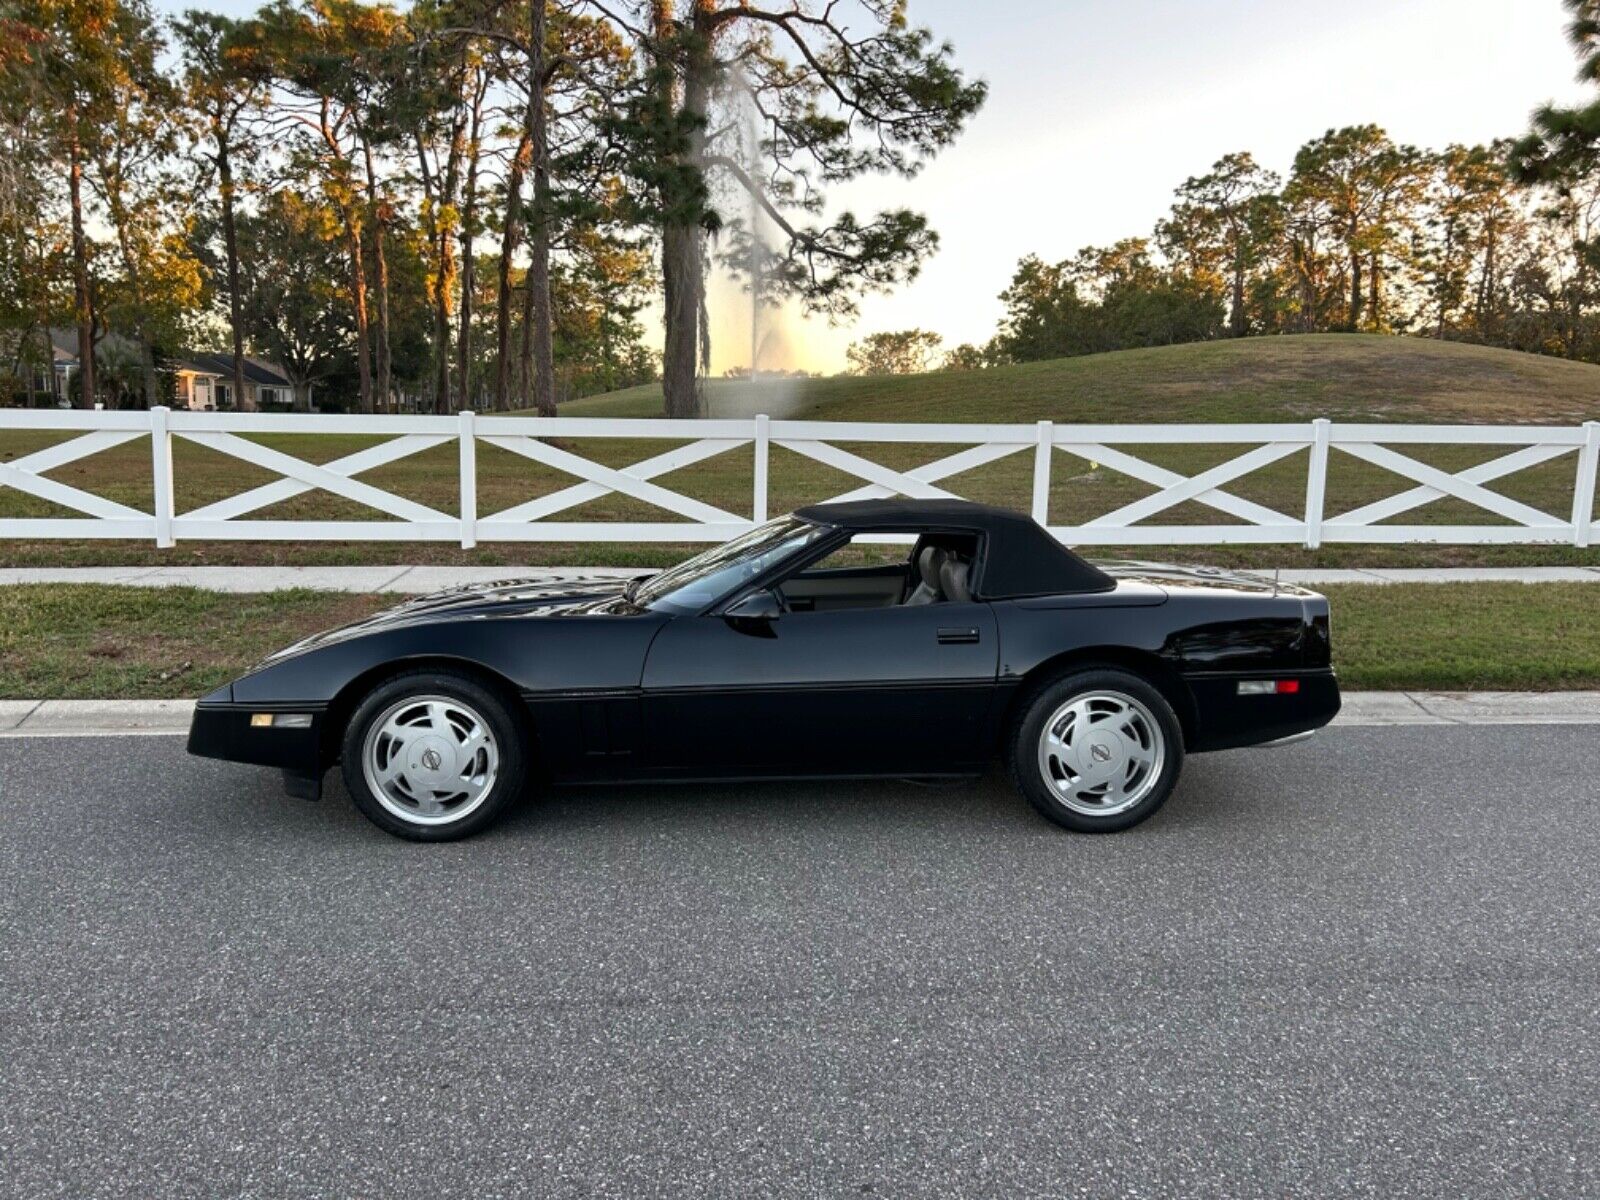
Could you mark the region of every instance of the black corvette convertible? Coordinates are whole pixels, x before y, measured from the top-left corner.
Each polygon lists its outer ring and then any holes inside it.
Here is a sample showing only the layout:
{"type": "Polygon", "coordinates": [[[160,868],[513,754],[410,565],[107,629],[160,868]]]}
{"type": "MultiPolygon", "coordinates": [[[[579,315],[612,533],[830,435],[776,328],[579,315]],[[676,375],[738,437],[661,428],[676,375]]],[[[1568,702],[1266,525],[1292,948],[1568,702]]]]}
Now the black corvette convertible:
{"type": "Polygon", "coordinates": [[[1174,789],[1184,754],[1303,737],[1331,720],[1341,703],[1330,659],[1328,602],[1314,592],[1208,568],[1089,564],[1021,514],[963,502],[886,500],[814,506],[769,522],[664,572],[630,581],[519,581],[439,592],[289,647],[198,703],[189,740],[190,753],[282,768],[291,793],[316,799],[324,773],[336,761],[360,810],[388,832],[423,841],[462,837],[485,828],[516,799],[530,775],[561,782],[887,776],[925,778],[976,776],[1000,755],[1021,792],[1044,816],[1075,831],[1118,831],[1149,817],[1174,789]]]}

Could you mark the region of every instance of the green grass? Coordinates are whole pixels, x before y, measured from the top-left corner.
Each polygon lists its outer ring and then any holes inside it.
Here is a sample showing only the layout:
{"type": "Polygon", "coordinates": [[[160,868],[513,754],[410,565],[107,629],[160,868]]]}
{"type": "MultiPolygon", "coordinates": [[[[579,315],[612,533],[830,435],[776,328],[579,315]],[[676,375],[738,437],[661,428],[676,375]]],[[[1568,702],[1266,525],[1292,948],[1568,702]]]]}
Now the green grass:
{"type": "MultiPolygon", "coordinates": [[[[1416,339],[1352,334],[1255,339],[1115,353],[966,373],[707,385],[711,416],[768,414],[818,420],[932,422],[1300,422],[1314,416],[1374,422],[1571,423],[1600,417],[1600,367],[1501,350],[1416,339]]],[[[11,542],[0,543],[0,566],[186,563],[426,563],[663,565],[684,556],[679,546],[487,544],[472,552],[439,543],[185,543],[164,552],[142,542],[11,542]]],[[[1511,565],[1600,561],[1600,548],[1411,546],[1330,546],[1313,554],[1285,546],[1210,547],[1169,551],[1165,556],[1241,566],[1511,565]]],[[[1154,488],[1061,452],[1052,471],[1051,516],[1056,523],[1080,523],[1150,493],[1154,488]]],[[[276,478],[270,473],[178,438],[175,449],[179,513],[276,478]]],[[[51,472],[52,477],[150,511],[149,446],[135,441],[51,472]]],[[[573,478],[486,444],[478,452],[480,516],[571,484],[573,478]]],[[[457,510],[457,448],[448,444],[365,474],[360,478],[453,515],[457,510]]],[[[750,513],[750,450],[742,448],[657,479],[663,485],[741,515],[750,513]]],[[[771,455],[770,508],[776,512],[846,491],[860,481],[782,448],[771,455]]],[[[947,481],[947,487],[973,499],[1027,508],[1031,492],[1032,454],[1025,451],[947,481]]],[[[1399,477],[1337,452],[1329,463],[1329,517],[1411,486],[1399,477]]],[[[1302,451],[1229,486],[1236,494],[1294,516],[1303,510],[1306,456],[1302,451]]],[[[1575,457],[1568,455],[1490,486],[1565,519],[1569,511],[1575,457]]],[[[652,416],[660,414],[660,388],[648,386],[574,402],[562,410],[571,416],[652,416]]],[[[367,519],[377,515],[357,503],[310,491],[253,515],[286,519],[367,519]]],[[[1190,475],[1233,456],[1240,446],[1133,447],[1138,456],[1190,475]]],[[[301,435],[258,439],[287,453],[321,463],[372,444],[372,438],[301,435]]],[[[562,513],[563,520],[675,520],[674,515],[614,494],[562,513]]],[[[662,451],[673,443],[627,439],[571,442],[567,448],[618,468],[662,451]]],[[[899,470],[940,457],[954,447],[846,444],[846,448],[899,470]]],[[[1461,501],[1443,500],[1405,515],[1416,523],[1496,523],[1498,519],[1461,501]]],[[[1499,455],[1498,448],[1419,447],[1406,452],[1452,472],[1499,455]]],[[[72,516],[48,503],[0,487],[0,516],[72,516]]],[[[63,439],[66,434],[0,434],[0,463],[63,439]]],[[[1208,523],[1225,518],[1191,501],[1161,514],[1162,522],[1208,523]]]]}
{"type": "Polygon", "coordinates": [[[396,602],[396,597],[296,591],[240,595],[189,589],[148,589],[94,585],[27,585],[0,588],[0,698],[178,698],[200,696],[239,674],[271,651],[319,630],[344,623],[396,602]]]}
{"type": "Polygon", "coordinates": [[[1343,686],[1353,689],[1398,690],[1566,690],[1600,688],[1600,586],[1582,583],[1465,583],[1328,587],[1335,659],[1343,686]]]}
{"type": "MultiPolygon", "coordinates": [[[[396,602],[396,597],[298,591],[236,596],[191,589],[147,589],[94,585],[28,585],[0,589],[0,698],[168,698],[200,695],[235,676],[272,650],[322,628],[350,621],[396,602]]],[[[1336,666],[1347,689],[1571,689],[1600,687],[1600,584],[1475,584],[1330,586],[1336,666]]]]}
{"type": "MultiPolygon", "coordinates": [[[[1326,334],[1246,339],[1117,352],[1019,365],[978,372],[878,378],[838,377],[798,382],[708,382],[710,416],[773,415],[798,419],[884,421],[1237,422],[1306,420],[1320,415],[1344,420],[1412,422],[1571,422],[1600,416],[1600,367],[1499,349],[1423,339],[1373,335],[1326,334]]],[[[563,414],[591,416],[656,416],[662,411],[660,385],[647,385],[569,403],[563,414]]]]}

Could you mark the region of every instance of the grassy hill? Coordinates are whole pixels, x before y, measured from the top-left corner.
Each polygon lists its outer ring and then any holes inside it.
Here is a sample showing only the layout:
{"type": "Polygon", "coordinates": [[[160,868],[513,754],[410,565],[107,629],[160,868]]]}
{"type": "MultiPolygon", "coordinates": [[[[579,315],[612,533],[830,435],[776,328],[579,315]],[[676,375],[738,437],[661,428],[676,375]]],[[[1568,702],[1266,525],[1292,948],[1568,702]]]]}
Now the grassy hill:
{"type": "MultiPolygon", "coordinates": [[[[747,416],[759,412],[801,419],[892,421],[1228,422],[1301,420],[1319,416],[1363,421],[1564,423],[1600,417],[1600,366],[1472,345],[1392,336],[1327,334],[1261,338],[1124,351],[969,372],[943,372],[912,376],[759,382],[710,381],[707,386],[710,416],[747,416]]],[[[572,402],[561,409],[565,416],[657,416],[663,408],[659,385],[647,385],[572,402]]]]}
{"type": "MultiPolygon", "coordinates": [[[[899,377],[709,383],[710,416],[768,415],[842,421],[1003,422],[1294,422],[1317,416],[1374,422],[1567,423],[1600,418],[1600,367],[1481,347],[1381,336],[1319,335],[1257,339],[1122,352],[972,372],[899,377]]],[[[445,543],[180,544],[173,552],[134,542],[0,543],[0,564],[192,562],[289,562],[666,563],[683,555],[670,546],[489,544],[467,553],[445,543]]],[[[1190,560],[1253,565],[1417,565],[1600,562],[1600,551],[1556,547],[1362,546],[1329,546],[1313,555],[1285,546],[1184,548],[1170,555],[1190,560]]],[[[1059,524],[1080,524],[1151,492],[1152,487],[1062,452],[1052,474],[1051,520],[1059,524]]],[[[179,513],[273,480],[272,474],[179,438],[175,450],[179,513]]],[[[478,450],[478,511],[483,517],[571,484],[573,478],[487,444],[478,450]]],[[[149,445],[137,440],[51,472],[54,477],[150,512],[149,445]]],[[[448,443],[363,475],[362,479],[451,514],[456,511],[457,448],[448,443]]],[[[657,479],[665,486],[735,513],[750,512],[750,451],[743,447],[657,479]]],[[[773,513],[843,493],[861,481],[776,446],[771,456],[770,507],[773,513]]],[[[948,480],[942,486],[975,500],[1028,508],[1033,455],[1021,452],[948,480]]],[[[1330,459],[1327,512],[1330,517],[1404,489],[1406,481],[1345,454],[1330,459]]],[[[1235,494],[1292,515],[1303,508],[1306,462],[1302,451],[1229,486],[1235,494]]],[[[1504,494],[1564,517],[1570,505],[1574,459],[1569,455],[1491,485],[1504,494]]],[[[573,402],[561,410],[575,416],[657,416],[661,411],[660,388],[651,385],[573,402]]],[[[312,491],[253,515],[284,519],[371,519],[373,512],[353,502],[312,491]]],[[[1176,445],[1138,448],[1138,456],[1189,476],[1233,456],[1239,447],[1176,445]]],[[[662,452],[670,444],[646,439],[572,440],[568,449],[618,468],[662,452]]],[[[375,438],[293,435],[260,440],[309,461],[326,462],[371,444],[375,438]]],[[[561,513],[560,520],[673,520],[672,516],[641,502],[610,494],[561,513]]],[[[951,446],[855,445],[848,448],[900,471],[950,453],[951,446]]],[[[1413,447],[1411,454],[1454,472],[1503,452],[1497,447],[1413,447]]],[[[1408,523],[1481,523],[1495,518],[1459,501],[1443,500],[1406,514],[1408,523]]],[[[0,487],[0,516],[69,515],[54,506],[0,487]]],[[[0,434],[0,463],[61,439],[64,434],[0,434]]],[[[1218,514],[1191,501],[1162,513],[1161,523],[1214,523],[1218,514]]]]}

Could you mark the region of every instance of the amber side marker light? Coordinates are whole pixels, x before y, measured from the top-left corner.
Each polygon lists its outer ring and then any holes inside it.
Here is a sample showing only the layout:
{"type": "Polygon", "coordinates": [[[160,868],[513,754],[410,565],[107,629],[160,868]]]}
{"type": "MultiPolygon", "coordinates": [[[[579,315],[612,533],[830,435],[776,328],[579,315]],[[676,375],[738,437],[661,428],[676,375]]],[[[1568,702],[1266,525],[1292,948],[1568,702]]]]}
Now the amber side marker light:
{"type": "Polygon", "coordinates": [[[1268,680],[1240,681],[1237,686],[1237,695],[1296,694],[1300,689],[1300,681],[1292,679],[1268,680]]]}
{"type": "Polygon", "coordinates": [[[311,714],[279,713],[253,713],[250,719],[251,726],[257,728],[309,728],[312,720],[311,714]]]}

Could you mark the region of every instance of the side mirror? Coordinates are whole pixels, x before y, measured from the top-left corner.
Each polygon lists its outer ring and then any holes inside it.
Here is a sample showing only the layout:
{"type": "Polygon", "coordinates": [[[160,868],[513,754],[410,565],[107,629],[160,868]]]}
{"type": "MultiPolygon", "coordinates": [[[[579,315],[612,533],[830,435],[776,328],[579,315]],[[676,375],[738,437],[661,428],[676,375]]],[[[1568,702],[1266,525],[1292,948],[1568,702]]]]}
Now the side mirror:
{"type": "Polygon", "coordinates": [[[781,616],[782,609],[776,593],[769,589],[761,589],[743,597],[724,611],[724,619],[733,627],[742,631],[769,636],[775,636],[770,626],[781,616]]]}

